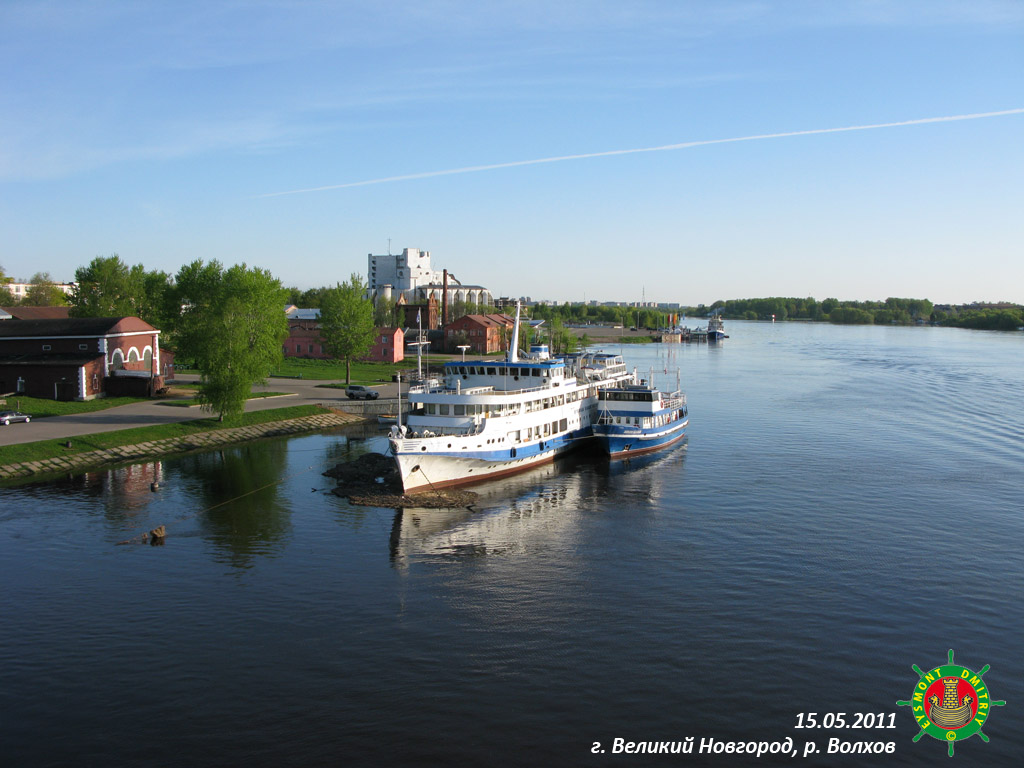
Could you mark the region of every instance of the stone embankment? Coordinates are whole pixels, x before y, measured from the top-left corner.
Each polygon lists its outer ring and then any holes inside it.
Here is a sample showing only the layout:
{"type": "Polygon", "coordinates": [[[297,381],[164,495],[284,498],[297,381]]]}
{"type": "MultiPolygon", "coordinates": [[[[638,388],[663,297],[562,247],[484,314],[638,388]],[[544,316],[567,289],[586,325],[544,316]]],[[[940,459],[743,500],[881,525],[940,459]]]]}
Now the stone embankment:
{"type": "Polygon", "coordinates": [[[361,421],[361,417],[350,414],[334,412],[269,423],[192,434],[186,436],[115,447],[109,449],[77,453],[36,461],[11,464],[0,466],[0,480],[76,472],[94,466],[144,460],[170,454],[177,454],[262,438],[294,434],[335,427],[361,421]]]}

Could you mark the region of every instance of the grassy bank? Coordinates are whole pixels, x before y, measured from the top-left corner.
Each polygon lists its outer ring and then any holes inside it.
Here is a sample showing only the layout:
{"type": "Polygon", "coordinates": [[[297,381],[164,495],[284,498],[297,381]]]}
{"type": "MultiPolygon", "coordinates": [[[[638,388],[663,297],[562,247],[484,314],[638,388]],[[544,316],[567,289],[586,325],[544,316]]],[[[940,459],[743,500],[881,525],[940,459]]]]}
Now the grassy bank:
{"type": "Polygon", "coordinates": [[[102,450],[125,445],[134,445],[147,442],[230,428],[247,426],[331,412],[317,405],[302,405],[285,408],[266,410],[243,414],[235,418],[218,421],[216,417],[86,435],[71,438],[72,448],[65,447],[67,439],[41,441],[0,447],[0,464],[8,464],[33,461],[91,451],[102,450]]]}
{"type": "Polygon", "coordinates": [[[94,412],[125,405],[149,400],[149,398],[133,397],[112,397],[102,398],[86,401],[62,401],[18,395],[6,397],[7,405],[0,405],[0,410],[16,410],[29,414],[33,419],[75,414],[94,412]]]}

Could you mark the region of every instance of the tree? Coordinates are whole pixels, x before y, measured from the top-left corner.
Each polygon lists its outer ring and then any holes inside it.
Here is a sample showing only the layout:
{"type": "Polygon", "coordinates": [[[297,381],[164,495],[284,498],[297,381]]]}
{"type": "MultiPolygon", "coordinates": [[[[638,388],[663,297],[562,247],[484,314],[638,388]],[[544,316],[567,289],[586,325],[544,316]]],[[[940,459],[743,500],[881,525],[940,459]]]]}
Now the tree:
{"type": "Polygon", "coordinates": [[[404,324],[404,311],[393,299],[382,296],[378,296],[374,305],[374,322],[377,327],[402,327],[404,324]]]}
{"type": "Polygon", "coordinates": [[[287,291],[267,270],[236,265],[225,271],[218,261],[205,262],[198,260],[179,269],[172,294],[182,310],[174,325],[179,354],[194,361],[200,372],[200,389],[198,399],[204,410],[218,413],[220,418],[241,414],[253,384],[264,382],[283,357],[282,344],[288,334],[287,320],[282,309],[287,291]]]}
{"type": "Polygon", "coordinates": [[[145,269],[141,264],[131,268],[124,264],[118,254],[107,257],[96,256],[88,266],[77,269],[75,275],[76,286],[71,298],[72,308],[70,314],[75,317],[109,317],[138,316],[143,302],[145,269]]]}
{"type": "Polygon", "coordinates": [[[3,266],[0,264],[0,306],[12,306],[15,302],[14,297],[7,285],[14,280],[6,275],[3,266]]]}
{"type": "Polygon", "coordinates": [[[48,307],[67,305],[67,297],[63,290],[57,287],[48,272],[42,272],[34,274],[30,281],[31,285],[21,303],[25,306],[48,307]]]}
{"type": "Polygon", "coordinates": [[[351,383],[351,361],[365,356],[371,348],[376,333],[372,302],[365,297],[366,286],[359,275],[353,273],[349,280],[325,291],[322,297],[320,317],[321,331],[325,347],[332,355],[346,362],[346,384],[351,383]]]}
{"type": "Polygon", "coordinates": [[[76,270],[75,279],[76,285],[71,297],[71,315],[75,317],[112,317],[137,316],[154,326],[161,329],[170,324],[170,317],[177,314],[179,309],[169,298],[168,291],[171,286],[171,275],[161,271],[147,271],[142,264],[129,267],[115,254],[109,257],[97,257],[87,266],[76,270]]]}

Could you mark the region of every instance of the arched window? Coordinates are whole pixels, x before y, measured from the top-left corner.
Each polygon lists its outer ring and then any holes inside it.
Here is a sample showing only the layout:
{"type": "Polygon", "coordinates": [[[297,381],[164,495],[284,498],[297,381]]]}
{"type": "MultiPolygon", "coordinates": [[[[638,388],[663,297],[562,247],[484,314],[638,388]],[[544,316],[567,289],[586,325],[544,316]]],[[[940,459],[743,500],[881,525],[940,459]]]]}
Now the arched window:
{"type": "Polygon", "coordinates": [[[124,355],[122,350],[118,349],[114,349],[111,355],[110,366],[110,370],[119,370],[124,368],[124,355]]]}
{"type": "Polygon", "coordinates": [[[126,362],[129,363],[139,362],[140,359],[138,350],[133,346],[129,351],[126,362]]]}

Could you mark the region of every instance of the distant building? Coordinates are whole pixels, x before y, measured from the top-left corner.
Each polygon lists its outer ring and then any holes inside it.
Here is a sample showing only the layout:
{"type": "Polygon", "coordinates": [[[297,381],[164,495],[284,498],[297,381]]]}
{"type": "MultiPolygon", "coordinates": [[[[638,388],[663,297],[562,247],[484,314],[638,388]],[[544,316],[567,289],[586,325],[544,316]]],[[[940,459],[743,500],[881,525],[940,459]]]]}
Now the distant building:
{"type": "MultiPolygon", "coordinates": [[[[290,305],[284,309],[288,317],[289,337],[283,342],[283,352],[286,357],[298,357],[312,359],[335,359],[334,355],[327,351],[321,332],[319,318],[320,310],[316,308],[304,309],[290,305]]],[[[398,362],[404,359],[404,336],[401,329],[378,328],[374,345],[364,360],[398,362]]]]}
{"type": "MultiPolygon", "coordinates": [[[[406,247],[400,255],[368,255],[368,293],[372,298],[381,297],[397,300],[401,295],[409,304],[424,303],[433,298],[443,303],[445,271],[432,268],[430,252],[406,247]]],[[[460,302],[492,305],[493,299],[490,290],[478,285],[464,285],[449,272],[448,277],[448,303],[460,302]]]]}
{"type": "Polygon", "coordinates": [[[0,322],[0,394],[18,394],[60,400],[89,400],[110,395],[148,396],[163,386],[164,377],[173,371],[173,355],[161,354],[159,343],[160,331],[137,317],[112,318],[12,319],[0,322]]]}
{"type": "MultiPolygon", "coordinates": [[[[23,300],[35,284],[22,282],[10,282],[5,286],[11,293],[15,299],[19,301],[23,300]]],[[[55,283],[53,286],[60,290],[66,295],[71,295],[74,289],[74,283],[55,283]]]]}
{"type": "Polygon", "coordinates": [[[449,352],[457,352],[460,344],[467,344],[471,351],[478,354],[487,354],[505,350],[510,339],[514,320],[506,315],[496,314],[486,315],[466,315],[451,322],[444,327],[445,350],[449,352]]]}

